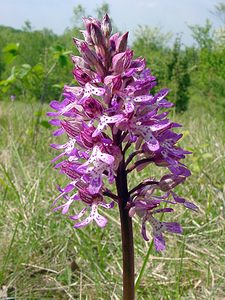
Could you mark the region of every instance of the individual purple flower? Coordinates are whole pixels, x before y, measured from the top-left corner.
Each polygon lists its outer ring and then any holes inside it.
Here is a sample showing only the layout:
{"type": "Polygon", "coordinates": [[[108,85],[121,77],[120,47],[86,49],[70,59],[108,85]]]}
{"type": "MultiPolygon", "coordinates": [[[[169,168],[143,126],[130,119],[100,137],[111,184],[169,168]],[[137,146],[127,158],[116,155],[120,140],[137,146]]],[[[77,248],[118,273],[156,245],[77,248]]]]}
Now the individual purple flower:
{"type": "Polygon", "coordinates": [[[10,99],[13,103],[16,99],[16,95],[10,95],[10,99]]]}
{"type": "Polygon", "coordinates": [[[81,221],[76,223],[73,227],[77,228],[83,227],[87,225],[92,221],[95,221],[99,227],[105,227],[108,221],[106,217],[103,216],[98,213],[98,208],[99,206],[105,208],[105,209],[109,209],[113,208],[114,204],[114,202],[109,203],[109,204],[105,203],[103,198],[102,195],[98,194],[92,195],[86,190],[81,190],[79,193],[83,201],[87,203],[87,206],[80,211],[79,213],[69,217],[72,220],[77,220],[84,216],[84,214],[88,211],[88,207],[90,207],[90,213],[86,218],[81,221]]]}
{"type": "Polygon", "coordinates": [[[163,232],[168,232],[180,234],[183,232],[181,227],[180,224],[179,224],[175,222],[161,222],[153,217],[152,214],[150,214],[144,218],[142,225],[142,234],[145,240],[147,241],[149,240],[146,233],[146,227],[145,225],[146,221],[149,221],[150,225],[151,224],[153,232],[153,239],[156,250],[157,251],[161,251],[165,250],[165,241],[163,236],[163,232]]]}
{"type": "MultiPolygon", "coordinates": [[[[172,192],[173,197],[175,201],[170,200],[170,191],[174,186],[168,185],[166,193],[161,196],[159,196],[154,193],[156,189],[161,189],[161,183],[170,177],[165,178],[165,175],[160,181],[160,182],[152,184],[150,188],[146,186],[138,190],[134,196],[129,210],[129,214],[132,218],[136,213],[142,220],[142,228],[141,232],[144,239],[147,241],[149,240],[147,233],[146,224],[147,222],[151,225],[154,244],[157,251],[161,251],[165,249],[165,241],[163,235],[164,232],[169,232],[181,234],[182,232],[182,227],[178,223],[174,222],[162,222],[156,219],[153,215],[160,213],[169,213],[174,211],[174,208],[169,207],[163,208],[159,208],[161,203],[166,203],[171,205],[188,203],[187,207],[195,210],[197,207],[193,204],[184,200],[183,198],[182,202],[180,198],[175,200],[176,195],[172,192]]],[[[175,178],[171,178],[170,183],[175,183],[175,178]]]]}

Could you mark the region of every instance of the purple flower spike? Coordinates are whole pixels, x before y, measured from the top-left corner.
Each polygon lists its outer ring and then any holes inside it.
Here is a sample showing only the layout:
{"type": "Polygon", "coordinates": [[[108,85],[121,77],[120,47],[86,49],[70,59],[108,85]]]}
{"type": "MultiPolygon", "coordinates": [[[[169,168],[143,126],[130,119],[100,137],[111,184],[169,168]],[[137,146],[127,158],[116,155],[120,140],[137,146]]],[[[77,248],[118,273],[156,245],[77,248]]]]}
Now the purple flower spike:
{"type": "Polygon", "coordinates": [[[146,66],[145,58],[135,58],[132,50],[127,47],[128,33],[110,35],[112,30],[110,17],[106,14],[101,21],[91,18],[84,18],[85,31],[82,31],[85,40],[73,39],[76,46],[81,56],[72,56],[73,68],[73,74],[76,84],[64,87],[63,95],[64,99],[60,102],[55,100],[50,103],[50,107],[56,111],[47,113],[52,119],[48,122],[57,128],[53,134],[57,136],[63,134],[67,135],[67,140],[62,144],[52,143],[51,147],[61,152],[52,162],[58,161],[55,167],[61,174],[65,174],[71,181],[63,188],[58,188],[60,193],[56,198],[54,205],[58,201],[65,201],[53,209],[67,215],[71,207],[75,207],[78,200],[85,206],[80,211],[69,218],[76,221],[74,227],[79,228],[83,227],[94,221],[101,228],[107,224],[107,219],[98,213],[98,208],[112,209],[115,203],[120,203],[119,208],[125,208],[127,213],[132,218],[136,215],[141,218],[142,227],[141,234],[145,240],[149,240],[147,229],[150,223],[156,251],[163,251],[165,247],[164,232],[182,234],[182,227],[177,222],[161,222],[154,217],[158,214],[164,214],[173,215],[176,205],[180,205],[191,210],[197,211],[197,206],[176,194],[174,190],[179,184],[183,183],[191,174],[182,161],[189,152],[177,146],[177,142],[181,139],[182,135],[172,131],[182,125],[168,120],[169,108],[174,105],[166,100],[169,91],[166,87],[154,94],[152,89],[156,86],[156,78],[146,66]],[[129,175],[134,170],[140,171],[151,164],[167,170],[162,178],[147,178],[129,190],[125,185],[127,181],[132,185],[129,181],[129,175]],[[114,194],[108,187],[116,181],[118,195],[114,194]],[[128,148],[133,150],[127,155],[128,148]],[[124,186],[118,188],[120,184],[124,186]],[[111,198],[109,202],[105,200],[111,198]]]}

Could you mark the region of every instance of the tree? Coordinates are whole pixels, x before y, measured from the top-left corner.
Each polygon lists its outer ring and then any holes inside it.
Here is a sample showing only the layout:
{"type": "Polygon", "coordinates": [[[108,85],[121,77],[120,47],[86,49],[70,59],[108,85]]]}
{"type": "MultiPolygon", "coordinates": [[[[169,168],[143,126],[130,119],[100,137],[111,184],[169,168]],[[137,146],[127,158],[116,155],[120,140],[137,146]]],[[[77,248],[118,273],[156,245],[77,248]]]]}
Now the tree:
{"type": "Polygon", "coordinates": [[[80,4],[79,4],[73,8],[73,14],[71,19],[73,26],[73,27],[80,28],[82,27],[82,17],[85,16],[86,12],[84,7],[80,4]]]}
{"type": "Polygon", "coordinates": [[[181,46],[182,46],[181,41],[181,36],[177,36],[173,48],[171,52],[171,57],[168,62],[168,79],[171,83],[172,89],[172,94],[173,100],[176,104],[176,112],[182,112],[188,109],[189,96],[189,87],[191,83],[190,78],[188,67],[189,57],[187,51],[188,50],[182,51],[181,46]]]}
{"type": "Polygon", "coordinates": [[[214,6],[214,11],[213,9],[212,14],[219,18],[222,23],[222,27],[216,29],[214,33],[214,37],[216,45],[217,46],[220,48],[224,49],[225,47],[225,3],[221,2],[214,6]]]}
{"type": "Polygon", "coordinates": [[[171,32],[163,33],[159,27],[150,27],[146,25],[144,26],[139,25],[137,29],[136,29],[134,33],[136,40],[135,38],[134,46],[138,45],[136,44],[141,44],[143,48],[148,48],[148,50],[158,50],[166,47],[168,42],[169,42],[172,37],[172,33],[171,32]]]}
{"type": "Polygon", "coordinates": [[[202,49],[211,49],[213,44],[213,35],[212,24],[208,18],[204,26],[196,25],[190,25],[189,28],[190,28],[192,32],[192,36],[197,43],[199,48],[202,49]]]}
{"type": "Polygon", "coordinates": [[[213,9],[212,14],[219,18],[224,25],[225,25],[225,3],[221,2],[220,2],[214,6],[214,11],[213,9]]]}
{"type": "Polygon", "coordinates": [[[28,20],[27,19],[24,23],[23,27],[22,25],[22,30],[26,32],[30,32],[34,29],[33,28],[30,21],[28,20]]]}
{"type": "Polygon", "coordinates": [[[97,17],[100,21],[106,13],[109,14],[110,12],[109,4],[105,2],[104,2],[99,6],[98,6],[96,10],[95,10],[97,14],[97,17]]]}

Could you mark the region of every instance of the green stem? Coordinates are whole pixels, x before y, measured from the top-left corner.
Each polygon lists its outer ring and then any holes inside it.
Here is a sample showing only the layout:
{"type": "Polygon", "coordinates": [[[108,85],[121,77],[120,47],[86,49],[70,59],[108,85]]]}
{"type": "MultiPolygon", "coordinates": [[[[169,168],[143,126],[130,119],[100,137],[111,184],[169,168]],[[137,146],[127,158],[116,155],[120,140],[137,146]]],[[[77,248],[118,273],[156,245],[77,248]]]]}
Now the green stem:
{"type": "Polygon", "coordinates": [[[149,257],[151,253],[153,245],[153,239],[150,245],[147,253],[145,257],[145,259],[142,265],[142,267],[138,276],[135,283],[135,291],[137,291],[140,284],[140,282],[144,273],[145,269],[149,259],[149,257]]]}

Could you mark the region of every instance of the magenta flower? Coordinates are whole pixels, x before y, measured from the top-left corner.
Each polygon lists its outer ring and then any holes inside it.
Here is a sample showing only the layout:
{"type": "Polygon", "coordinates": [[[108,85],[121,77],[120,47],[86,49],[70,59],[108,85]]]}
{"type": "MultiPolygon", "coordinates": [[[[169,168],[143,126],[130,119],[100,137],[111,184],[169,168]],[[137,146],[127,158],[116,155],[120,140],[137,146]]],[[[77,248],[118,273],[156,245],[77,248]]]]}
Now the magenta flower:
{"type": "MultiPolygon", "coordinates": [[[[173,212],[177,204],[193,210],[198,210],[195,205],[178,196],[174,191],[177,185],[183,183],[190,174],[188,168],[181,162],[189,152],[175,145],[183,135],[175,133],[172,129],[182,126],[169,120],[167,109],[174,105],[165,99],[170,89],[163,89],[153,95],[150,90],[156,86],[156,79],[146,66],[143,58],[133,58],[133,51],[127,48],[128,33],[121,35],[117,33],[111,36],[111,24],[109,18],[106,14],[101,22],[92,18],[85,18],[84,22],[86,29],[83,33],[84,40],[73,39],[81,57],[73,56],[72,60],[74,64],[73,75],[79,85],[65,86],[63,96],[63,102],[53,101],[49,104],[55,111],[47,114],[54,118],[49,122],[58,128],[53,135],[66,134],[67,140],[62,145],[54,144],[50,146],[62,152],[52,161],[61,160],[55,167],[70,178],[71,182],[64,188],[58,187],[60,193],[55,202],[61,199],[67,200],[53,210],[61,210],[63,214],[72,213],[70,219],[75,221],[81,219],[74,227],[84,227],[94,220],[99,227],[104,227],[107,223],[107,219],[98,213],[98,206],[108,209],[112,209],[114,203],[118,204],[121,216],[122,236],[123,246],[129,241],[130,245],[129,249],[124,251],[124,283],[127,277],[134,275],[126,273],[126,254],[132,262],[133,251],[132,232],[132,218],[136,213],[141,219],[142,227],[141,234],[145,240],[149,240],[146,224],[149,223],[152,229],[152,234],[156,250],[161,251],[165,249],[164,232],[182,234],[182,227],[176,222],[163,222],[155,218],[155,214],[173,212]],[[161,178],[151,179],[147,178],[128,189],[129,174],[134,170],[140,171],[150,164],[154,164],[162,168],[166,168],[169,173],[161,178]],[[79,212],[73,212],[76,208],[76,201],[83,202],[84,208],[79,212]],[[116,184],[117,194],[113,193],[109,188],[112,183],[116,184]],[[133,150],[128,155],[128,149],[133,146],[133,150]],[[164,207],[165,202],[170,207],[164,207]],[[111,198],[110,202],[106,201],[111,198]]],[[[129,288],[124,288],[128,299],[133,299],[133,284],[131,279],[129,288]]],[[[135,182],[131,181],[129,186],[135,182]]]]}

